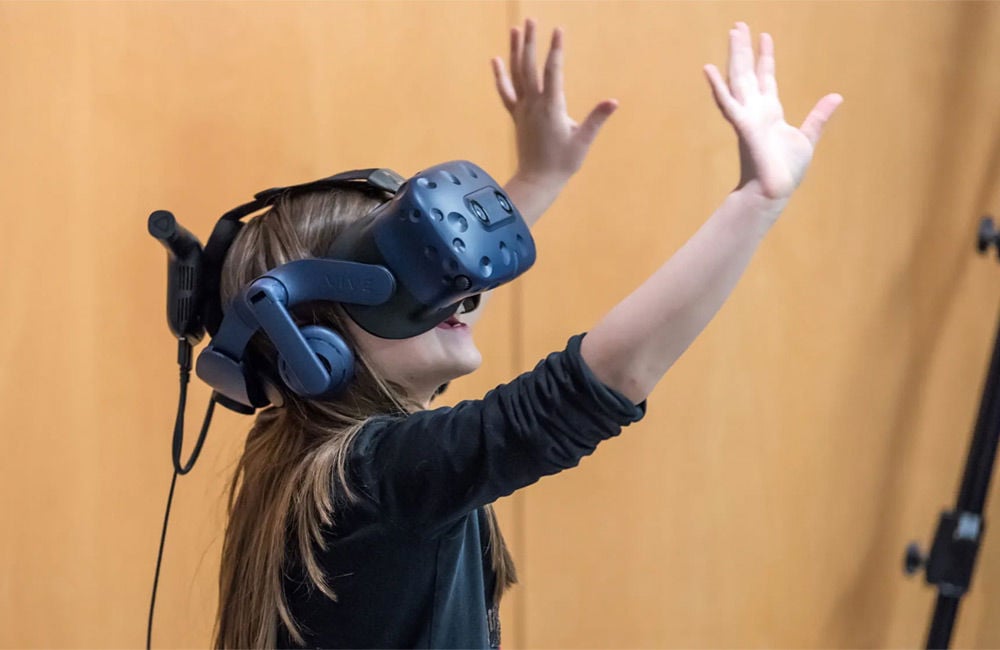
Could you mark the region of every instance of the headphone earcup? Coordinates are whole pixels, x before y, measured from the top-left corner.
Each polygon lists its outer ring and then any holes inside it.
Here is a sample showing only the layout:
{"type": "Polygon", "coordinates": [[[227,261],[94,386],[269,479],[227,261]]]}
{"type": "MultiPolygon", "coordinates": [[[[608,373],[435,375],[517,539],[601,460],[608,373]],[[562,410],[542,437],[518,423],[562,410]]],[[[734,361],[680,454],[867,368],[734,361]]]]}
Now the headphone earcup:
{"type": "Polygon", "coordinates": [[[353,353],[341,337],[332,331],[321,326],[311,325],[303,327],[301,331],[309,347],[316,355],[329,373],[329,381],[325,389],[316,394],[307,394],[301,384],[290,370],[284,358],[279,358],[278,363],[279,374],[286,385],[297,394],[310,398],[320,398],[333,396],[345,389],[353,377],[354,363],[353,353]]]}

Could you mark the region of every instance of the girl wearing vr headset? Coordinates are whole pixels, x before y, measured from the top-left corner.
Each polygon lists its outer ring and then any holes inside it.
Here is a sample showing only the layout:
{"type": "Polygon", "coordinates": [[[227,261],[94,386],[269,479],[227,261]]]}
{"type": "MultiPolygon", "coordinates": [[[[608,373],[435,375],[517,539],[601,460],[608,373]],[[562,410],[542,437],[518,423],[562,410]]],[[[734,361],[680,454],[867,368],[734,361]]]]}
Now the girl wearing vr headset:
{"type": "MultiPolygon", "coordinates": [[[[729,33],[728,82],[712,64],[704,69],[716,103],[739,139],[740,183],[695,235],[666,263],[584,335],[571,337],[565,350],[551,354],[533,370],[477,399],[449,408],[428,409],[437,388],[478,368],[481,359],[467,324],[455,316],[419,336],[397,340],[377,338],[357,326],[338,304],[313,304],[296,312],[298,320],[334,328],[355,352],[355,377],[346,391],[333,400],[308,400],[288,392],[281,407],[264,409],[256,418],[232,483],[221,570],[216,647],[499,647],[498,604],[503,591],[516,581],[514,567],[490,505],[498,498],[577,463],[602,441],[643,416],[646,396],[725,302],[759,244],[803,178],[824,125],[842,101],[838,94],[822,97],[799,128],[786,124],[777,94],[772,40],[762,33],[756,58],[748,26],[739,22],[729,33]]],[[[529,224],[541,215],[582,162],[599,128],[617,107],[613,100],[601,102],[580,125],[568,117],[562,90],[562,36],[555,30],[541,76],[535,58],[535,24],[511,30],[510,73],[499,58],[493,62],[498,92],[516,127],[519,169],[505,188],[529,224]]],[[[377,189],[336,189],[287,196],[245,225],[228,252],[220,283],[224,305],[256,277],[285,262],[323,255],[344,228],[389,198],[377,189]]],[[[257,339],[253,352],[274,362],[275,351],[265,339],[257,339]]]]}

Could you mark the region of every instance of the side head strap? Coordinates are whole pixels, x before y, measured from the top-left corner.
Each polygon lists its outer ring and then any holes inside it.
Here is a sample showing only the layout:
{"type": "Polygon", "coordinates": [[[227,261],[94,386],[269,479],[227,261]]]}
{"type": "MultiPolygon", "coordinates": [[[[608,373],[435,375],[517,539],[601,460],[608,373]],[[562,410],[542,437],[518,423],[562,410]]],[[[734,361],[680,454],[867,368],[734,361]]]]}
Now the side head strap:
{"type": "Polygon", "coordinates": [[[207,241],[203,253],[203,283],[204,288],[203,323],[209,334],[214,337],[222,323],[223,313],[220,294],[221,286],[221,271],[227,252],[243,226],[242,219],[274,204],[285,194],[319,191],[356,186],[372,187],[395,195],[406,181],[403,177],[390,169],[370,168],[344,172],[329,177],[292,186],[271,188],[255,194],[254,199],[227,212],[220,218],[207,241]]]}

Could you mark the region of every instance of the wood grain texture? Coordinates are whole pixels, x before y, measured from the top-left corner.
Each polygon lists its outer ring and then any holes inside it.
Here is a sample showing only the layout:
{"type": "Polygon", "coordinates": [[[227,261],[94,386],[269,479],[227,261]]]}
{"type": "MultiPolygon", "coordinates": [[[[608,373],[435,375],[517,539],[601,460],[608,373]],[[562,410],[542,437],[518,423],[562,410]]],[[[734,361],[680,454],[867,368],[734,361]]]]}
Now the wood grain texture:
{"type": "MultiPolygon", "coordinates": [[[[508,119],[494,93],[488,58],[506,48],[506,6],[387,3],[111,3],[0,3],[0,182],[6,202],[0,295],[4,303],[0,356],[6,450],[0,490],[6,524],[0,538],[0,647],[137,647],[143,645],[149,594],[170,472],[169,445],[177,396],[175,348],[164,322],[165,253],[146,233],[146,216],[154,209],[167,208],[204,241],[219,214],[266,187],[308,180],[346,169],[385,165],[407,174],[448,159],[471,158],[501,178],[512,171],[513,153],[508,119]]],[[[156,647],[207,646],[215,611],[218,558],[224,519],[222,494],[251,421],[220,412],[195,472],[179,481],[165,553],[154,633],[156,647]]],[[[478,383],[509,378],[510,302],[500,297],[490,307],[496,322],[488,331],[487,368],[478,383]]],[[[188,449],[208,398],[204,385],[193,381],[189,400],[188,449]]],[[[452,396],[489,387],[469,382],[454,389],[452,396]]]]}
{"type": "MultiPolygon", "coordinates": [[[[497,506],[523,580],[504,603],[504,647],[911,647],[922,643],[932,592],[900,575],[902,550],[910,538],[929,542],[938,511],[954,500],[997,318],[997,264],[971,252],[978,217],[999,208],[1000,7],[990,3],[516,2],[499,3],[0,3],[0,184],[6,245],[0,259],[0,375],[6,450],[0,481],[0,647],[135,647],[141,645],[169,470],[169,438],[176,398],[174,346],[163,323],[164,253],[144,230],[148,212],[165,207],[204,240],[218,215],[260,189],[358,167],[387,164],[406,174],[445,159],[472,158],[502,179],[514,166],[510,127],[493,91],[487,59],[506,50],[506,26],[525,14],[566,28],[568,101],[577,117],[605,96],[622,101],[582,170],[536,230],[540,262],[522,282],[496,293],[476,334],[487,362],[479,373],[454,383],[445,401],[477,397],[585,330],[683,243],[736,182],[734,138],[712,103],[700,66],[725,61],[725,30],[738,18],[775,35],[782,97],[790,120],[799,120],[822,93],[838,90],[848,100],[830,125],[810,174],[723,311],[649,398],[649,415],[572,471],[540,482],[497,506]]],[[[196,471],[179,482],[167,544],[154,637],[156,647],[204,647],[214,618],[224,490],[250,421],[220,412],[196,471]]],[[[960,615],[955,646],[1000,647],[1000,562],[988,532],[973,590],[960,615]]],[[[192,382],[188,430],[199,422],[208,391],[192,382]]],[[[993,498],[987,521],[1000,515],[993,498]]]]}
{"type": "MultiPolygon", "coordinates": [[[[901,576],[902,551],[910,538],[928,542],[939,510],[953,501],[996,323],[996,263],[973,254],[977,219],[997,204],[1000,7],[987,3],[524,3],[521,12],[567,29],[569,103],[580,111],[608,95],[622,102],[579,176],[538,230],[540,268],[525,280],[525,356],[534,359],[590,325],[689,238],[738,179],[734,137],[711,100],[701,65],[726,63],[726,31],[737,19],[775,35],[779,85],[789,121],[798,122],[823,93],[841,91],[847,101],[828,129],[805,183],[769,236],[727,306],[649,398],[649,416],[564,476],[545,480],[525,492],[525,637],[527,647],[896,647],[922,644],[932,599],[930,591],[901,576]]],[[[959,622],[956,646],[993,647],[1000,632],[994,618],[1000,583],[988,536],[976,585],[959,622]]]]}

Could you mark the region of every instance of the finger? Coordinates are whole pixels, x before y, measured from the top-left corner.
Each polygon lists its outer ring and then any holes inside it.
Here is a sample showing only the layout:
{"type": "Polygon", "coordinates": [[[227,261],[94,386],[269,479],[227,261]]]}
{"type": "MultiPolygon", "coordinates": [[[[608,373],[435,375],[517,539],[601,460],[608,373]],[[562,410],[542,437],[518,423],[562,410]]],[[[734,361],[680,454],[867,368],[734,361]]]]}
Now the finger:
{"type": "Polygon", "coordinates": [[[523,91],[523,87],[521,75],[521,60],[523,52],[523,45],[520,31],[516,26],[510,30],[510,71],[512,84],[517,97],[522,96],[523,91]]]}
{"type": "Polygon", "coordinates": [[[563,94],[563,76],[562,72],[563,58],[563,50],[562,46],[563,36],[561,29],[556,28],[553,32],[549,51],[546,60],[544,71],[544,86],[543,91],[546,98],[551,101],[560,100],[563,94]]]}
{"type": "Polygon", "coordinates": [[[730,121],[734,121],[736,112],[739,108],[739,104],[732,95],[721,74],[717,67],[709,63],[703,68],[711,88],[716,104],[725,117],[730,121]]]}
{"type": "Polygon", "coordinates": [[[814,147],[820,138],[824,126],[843,101],[843,97],[835,93],[826,96],[820,99],[804,121],[800,129],[808,138],[814,147]]]}
{"type": "Polygon", "coordinates": [[[757,75],[760,91],[763,93],[777,95],[777,85],[775,75],[775,64],[773,38],[767,33],[762,33],[760,36],[759,54],[757,64],[757,75]]]}
{"type": "Polygon", "coordinates": [[[729,85],[733,95],[737,100],[742,101],[757,89],[757,83],[753,69],[754,59],[748,26],[744,23],[738,23],[729,33],[730,52],[728,72],[729,76],[729,85]]]}
{"type": "Polygon", "coordinates": [[[594,140],[600,129],[611,115],[618,109],[618,101],[614,99],[609,99],[601,102],[594,108],[580,126],[578,133],[578,137],[585,146],[589,146],[594,140]]]}
{"type": "Polygon", "coordinates": [[[517,96],[510,79],[506,72],[502,58],[496,57],[491,61],[498,93],[505,107],[509,112],[513,111],[516,104],[517,96]]]}
{"type": "Polygon", "coordinates": [[[537,94],[539,91],[539,83],[535,51],[535,24],[533,20],[527,19],[525,23],[524,39],[521,62],[522,89],[524,94],[519,93],[519,96],[525,96],[528,92],[537,94]]]}

